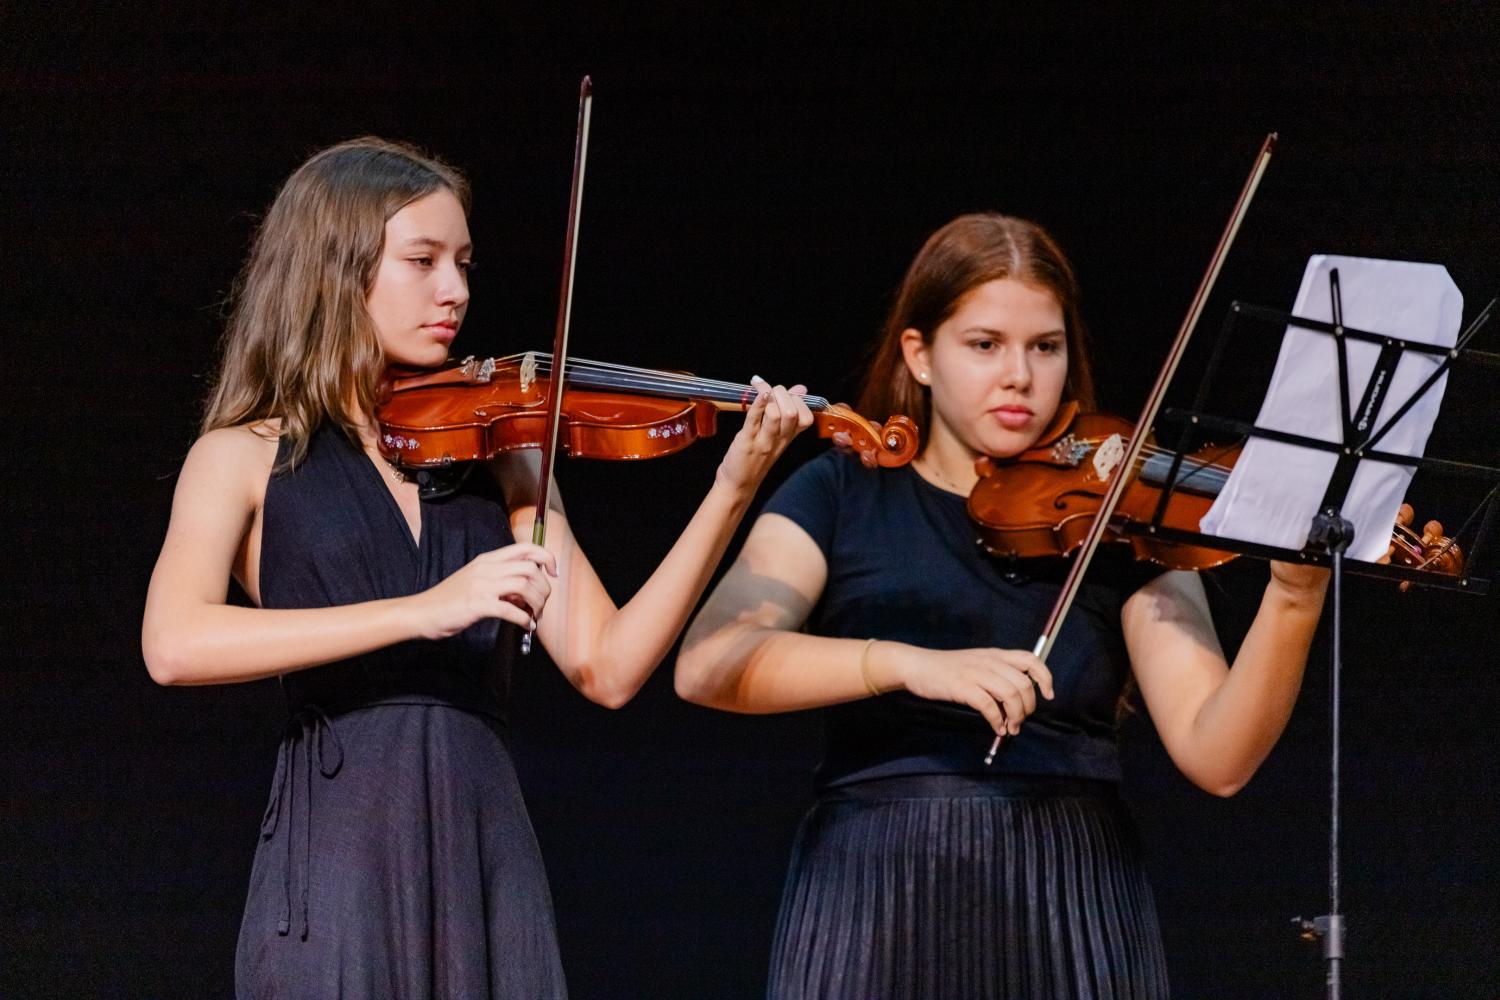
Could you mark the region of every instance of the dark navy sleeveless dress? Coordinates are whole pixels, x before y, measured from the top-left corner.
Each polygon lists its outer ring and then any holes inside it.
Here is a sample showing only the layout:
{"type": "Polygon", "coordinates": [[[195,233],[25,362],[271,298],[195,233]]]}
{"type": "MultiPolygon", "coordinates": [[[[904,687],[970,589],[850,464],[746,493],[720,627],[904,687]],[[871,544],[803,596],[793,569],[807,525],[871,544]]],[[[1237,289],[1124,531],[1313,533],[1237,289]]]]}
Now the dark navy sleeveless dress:
{"type": "MultiPolygon", "coordinates": [[[[444,641],[413,641],[283,677],[291,717],[283,739],[252,874],[236,958],[237,995],[242,998],[549,998],[566,996],[545,872],[505,743],[504,707],[516,630],[491,619],[444,641]]],[[[266,608],[315,608],[409,595],[433,586],[481,553],[513,542],[501,501],[468,493],[422,505],[420,540],[415,543],[401,511],[371,460],[333,427],[318,431],[305,461],[292,472],[272,474],[265,497],[260,584],[266,608]]]]}

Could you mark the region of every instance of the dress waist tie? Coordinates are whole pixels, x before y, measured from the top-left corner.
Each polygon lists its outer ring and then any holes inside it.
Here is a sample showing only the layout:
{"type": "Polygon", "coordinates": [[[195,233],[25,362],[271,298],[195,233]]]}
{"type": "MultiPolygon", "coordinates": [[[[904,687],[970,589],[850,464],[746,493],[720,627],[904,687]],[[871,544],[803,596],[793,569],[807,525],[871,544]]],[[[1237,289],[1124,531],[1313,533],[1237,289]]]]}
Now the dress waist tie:
{"type": "Polygon", "coordinates": [[[331,720],[320,706],[311,703],[302,705],[289,719],[279,748],[274,783],[276,791],[268,804],[261,828],[262,840],[272,839],[285,814],[286,830],[286,848],[283,867],[283,906],[277,929],[278,935],[288,935],[291,922],[292,839],[295,831],[293,808],[296,798],[294,769],[297,747],[302,747],[304,765],[302,772],[306,813],[301,877],[301,939],[306,941],[309,931],[309,894],[312,818],[312,787],[314,766],[326,780],[336,776],[343,763],[343,749],[331,720]]]}

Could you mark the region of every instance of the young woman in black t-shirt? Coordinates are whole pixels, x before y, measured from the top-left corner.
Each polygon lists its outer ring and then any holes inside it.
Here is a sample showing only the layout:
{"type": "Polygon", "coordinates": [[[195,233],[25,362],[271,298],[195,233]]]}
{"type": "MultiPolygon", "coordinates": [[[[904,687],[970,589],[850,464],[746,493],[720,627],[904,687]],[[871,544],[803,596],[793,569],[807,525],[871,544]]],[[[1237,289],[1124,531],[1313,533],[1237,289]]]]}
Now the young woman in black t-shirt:
{"type": "Polygon", "coordinates": [[[989,213],[958,218],[929,238],[905,277],[866,383],[862,412],[908,414],[922,427],[922,451],[910,469],[878,472],[836,453],[815,459],[789,480],[758,519],[737,561],[691,627],[677,664],[677,690],[690,701],[731,711],[764,713],[830,706],[819,800],[799,833],[774,944],[769,995],[780,1000],[807,997],[1166,997],[1168,990],[1159,932],[1132,825],[1119,799],[1112,709],[1132,672],[1168,752],[1186,777],[1214,795],[1232,795],[1248,781],[1282,732],[1296,698],[1327,585],[1324,570],[1275,563],[1258,614],[1229,670],[1196,574],[1154,571],[1102,554],[1046,665],[1028,652],[1066,568],[1061,559],[1006,565],[977,554],[963,507],[978,456],[1013,456],[1034,443],[1066,400],[1092,409],[1093,390],[1072,268],[1050,235],[1032,223],[989,213]],[[991,730],[1008,738],[993,767],[982,764],[991,730]]]}

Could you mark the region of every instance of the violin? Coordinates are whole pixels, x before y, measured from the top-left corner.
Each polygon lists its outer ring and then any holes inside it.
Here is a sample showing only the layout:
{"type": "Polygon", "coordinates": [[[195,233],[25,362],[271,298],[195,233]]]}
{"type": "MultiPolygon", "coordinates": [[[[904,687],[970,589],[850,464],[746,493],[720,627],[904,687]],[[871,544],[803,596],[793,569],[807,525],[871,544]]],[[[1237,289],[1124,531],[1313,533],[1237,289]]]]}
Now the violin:
{"type": "MultiPolygon", "coordinates": [[[[1150,525],[1166,493],[1160,525],[1197,533],[1200,521],[1226,482],[1241,447],[1208,445],[1182,457],[1172,478],[1174,453],[1163,451],[1149,437],[1132,469],[1121,468],[1134,427],[1128,421],[1106,414],[1079,414],[1076,402],[1068,402],[1032,447],[1008,460],[979,459],[976,467],[981,477],[968,498],[968,510],[979,531],[979,543],[993,554],[1011,558],[1068,555],[1082,544],[1112,479],[1118,474],[1131,476],[1115,509],[1106,540],[1130,544],[1134,556],[1171,569],[1200,570],[1218,566],[1236,557],[1236,553],[1120,530],[1125,524],[1150,525]],[[1169,477],[1176,483],[1167,495],[1169,477]]],[[[1429,520],[1420,534],[1411,528],[1415,515],[1412,507],[1403,503],[1384,562],[1455,576],[1464,572],[1463,553],[1456,543],[1443,536],[1441,523],[1429,520]]]]}
{"type": "MultiPolygon", "coordinates": [[[[548,436],[548,408],[554,376],[551,353],[529,352],[501,358],[467,358],[446,368],[390,379],[376,413],[380,427],[379,448],[389,462],[409,471],[440,469],[522,449],[542,447],[548,436]]],[[[752,386],[676,373],[572,358],[565,360],[557,448],[572,457],[623,460],[647,459],[673,454],[715,433],[719,411],[745,411],[757,395],[752,386]]],[[[919,445],[915,423],[897,414],[878,427],[847,406],[816,396],[804,396],[820,436],[847,435],[848,444],[868,464],[896,468],[912,460],[919,445]]]]}

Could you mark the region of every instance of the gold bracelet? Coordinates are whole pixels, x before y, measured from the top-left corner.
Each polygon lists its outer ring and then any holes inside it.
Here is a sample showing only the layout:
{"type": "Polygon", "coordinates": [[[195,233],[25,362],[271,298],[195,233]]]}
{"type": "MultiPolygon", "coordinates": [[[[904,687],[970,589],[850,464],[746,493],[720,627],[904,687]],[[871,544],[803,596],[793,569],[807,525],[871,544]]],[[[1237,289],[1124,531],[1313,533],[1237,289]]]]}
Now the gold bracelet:
{"type": "Polygon", "coordinates": [[[868,672],[869,662],[869,651],[878,640],[870,637],[865,643],[861,651],[859,659],[860,673],[866,687],[872,697],[880,697],[883,693],[873,682],[868,672]]]}

